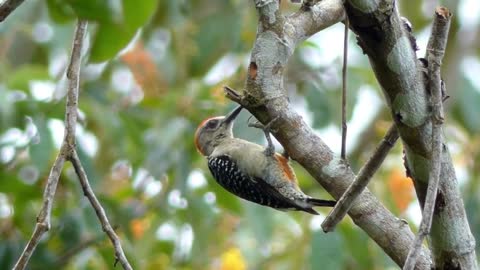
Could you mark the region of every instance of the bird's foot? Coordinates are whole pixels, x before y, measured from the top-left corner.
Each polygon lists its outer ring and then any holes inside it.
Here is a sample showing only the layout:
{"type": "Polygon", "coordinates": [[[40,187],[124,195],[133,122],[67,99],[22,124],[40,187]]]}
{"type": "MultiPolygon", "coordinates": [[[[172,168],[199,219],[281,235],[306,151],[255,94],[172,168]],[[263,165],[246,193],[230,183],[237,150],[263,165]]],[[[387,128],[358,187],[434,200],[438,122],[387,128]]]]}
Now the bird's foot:
{"type": "Polygon", "coordinates": [[[262,129],[265,134],[265,136],[267,140],[268,145],[266,149],[265,150],[265,154],[268,156],[273,156],[275,152],[275,148],[272,141],[270,134],[272,130],[271,127],[272,124],[279,119],[279,116],[277,116],[268,123],[265,125],[262,124],[257,121],[256,123],[248,123],[248,126],[251,127],[262,129]]]}

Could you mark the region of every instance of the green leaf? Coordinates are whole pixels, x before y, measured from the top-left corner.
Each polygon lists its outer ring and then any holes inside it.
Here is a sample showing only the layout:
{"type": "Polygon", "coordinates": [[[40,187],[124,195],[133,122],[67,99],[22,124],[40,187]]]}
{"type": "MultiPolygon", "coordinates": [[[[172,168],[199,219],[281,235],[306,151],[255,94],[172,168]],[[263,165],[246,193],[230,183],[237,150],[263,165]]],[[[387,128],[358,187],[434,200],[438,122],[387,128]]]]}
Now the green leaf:
{"type": "Polygon", "coordinates": [[[51,18],[56,22],[62,24],[78,18],[85,19],[96,22],[109,23],[113,22],[115,11],[114,5],[118,3],[119,5],[119,0],[112,1],[98,0],[47,0],[47,7],[51,18]]]}
{"type": "Polygon", "coordinates": [[[59,0],[47,0],[47,7],[50,17],[53,21],[57,23],[62,24],[69,22],[75,19],[75,15],[72,9],[65,1],[59,0]]]}
{"type": "Polygon", "coordinates": [[[99,26],[95,35],[91,51],[90,57],[90,61],[96,63],[103,62],[115,57],[121,49],[123,49],[130,41],[134,37],[135,32],[125,28],[121,25],[112,24],[104,23],[99,26]]]}
{"type": "Polygon", "coordinates": [[[131,41],[138,29],[146,24],[150,19],[156,9],[157,1],[153,0],[144,0],[140,1],[128,0],[123,0],[123,19],[121,23],[108,22],[100,24],[95,35],[92,46],[90,58],[90,62],[101,62],[106,61],[114,57],[131,41]]]}
{"type": "Polygon", "coordinates": [[[100,22],[105,22],[107,23],[112,21],[112,15],[114,12],[110,6],[109,1],[95,0],[67,0],[74,12],[77,17],[84,19],[100,22]]]}
{"type": "Polygon", "coordinates": [[[155,12],[158,4],[158,0],[144,0],[140,1],[134,0],[123,0],[123,7],[125,18],[124,16],[126,25],[132,29],[137,29],[140,27],[145,25],[150,19],[155,12]]]}

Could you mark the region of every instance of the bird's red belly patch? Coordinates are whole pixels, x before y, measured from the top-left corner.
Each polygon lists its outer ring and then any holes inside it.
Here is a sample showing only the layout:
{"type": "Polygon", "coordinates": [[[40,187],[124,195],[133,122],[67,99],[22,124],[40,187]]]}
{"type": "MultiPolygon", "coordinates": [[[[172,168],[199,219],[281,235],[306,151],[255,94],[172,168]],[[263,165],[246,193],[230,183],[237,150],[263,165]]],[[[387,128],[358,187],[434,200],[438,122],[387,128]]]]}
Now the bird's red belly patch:
{"type": "Polygon", "coordinates": [[[291,181],[295,181],[295,177],[294,173],[292,169],[289,165],[288,163],[288,159],[283,156],[279,154],[275,154],[274,156],[275,158],[279,163],[283,171],[283,172],[287,179],[291,181]]]}

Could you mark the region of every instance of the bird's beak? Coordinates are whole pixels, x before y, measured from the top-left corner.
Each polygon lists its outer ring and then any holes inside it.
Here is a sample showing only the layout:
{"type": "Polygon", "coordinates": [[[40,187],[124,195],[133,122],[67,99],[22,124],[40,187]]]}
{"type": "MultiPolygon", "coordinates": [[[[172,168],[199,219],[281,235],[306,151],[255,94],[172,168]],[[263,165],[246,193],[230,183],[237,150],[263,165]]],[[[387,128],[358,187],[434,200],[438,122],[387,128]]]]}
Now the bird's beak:
{"type": "Polygon", "coordinates": [[[227,115],[225,117],[222,123],[223,124],[229,125],[232,124],[235,119],[239,114],[241,111],[243,107],[241,106],[239,106],[236,108],[227,115]]]}

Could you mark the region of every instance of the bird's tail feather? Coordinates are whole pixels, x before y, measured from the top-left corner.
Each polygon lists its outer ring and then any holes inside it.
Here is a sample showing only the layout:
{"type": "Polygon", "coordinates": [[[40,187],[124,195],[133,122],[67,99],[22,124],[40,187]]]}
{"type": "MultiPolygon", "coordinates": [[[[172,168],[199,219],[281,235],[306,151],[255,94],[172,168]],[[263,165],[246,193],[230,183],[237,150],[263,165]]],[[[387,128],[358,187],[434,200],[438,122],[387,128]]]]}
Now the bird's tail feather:
{"type": "Polygon", "coordinates": [[[301,208],[298,210],[304,211],[311,214],[315,215],[319,215],[319,213],[312,208],[311,207],[309,208],[301,208]]]}

